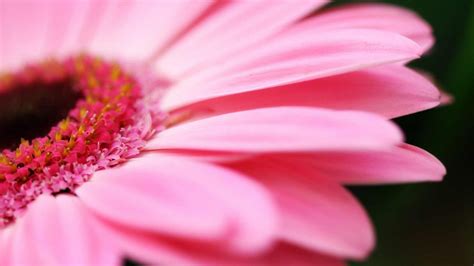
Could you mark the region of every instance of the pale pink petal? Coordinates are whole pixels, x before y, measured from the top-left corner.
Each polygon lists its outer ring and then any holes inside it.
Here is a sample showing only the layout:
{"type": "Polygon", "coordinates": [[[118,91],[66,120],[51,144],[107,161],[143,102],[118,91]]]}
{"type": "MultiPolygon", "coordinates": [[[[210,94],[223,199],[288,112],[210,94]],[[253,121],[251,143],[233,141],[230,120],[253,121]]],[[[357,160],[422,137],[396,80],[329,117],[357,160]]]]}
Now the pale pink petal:
{"type": "Polygon", "coordinates": [[[202,161],[216,163],[226,163],[230,162],[239,161],[252,158],[258,155],[253,154],[247,154],[239,152],[216,151],[208,150],[197,150],[189,149],[191,150],[181,149],[167,149],[165,150],[159,150],[160,154],[164,154],[173,155],[179,154],[180,157],[185,157],[189,159],[202,161]]]}
{"type": "Polygon", "coordinates": [[[11,226],[3,229],[0,229],[0,265],[9,265],[10,263],[11,255],[12,237],[14,228],[15,227],[11,226]]]}
{"type": "Polygon", "coordinates": [[[340,28],[365,28],[378,29],[387,31],[396,32],[413,40],[419,44],[426,52],[434,43],[431,26],[427,23],[414,12],[410,10],[392,5],[377,3],[364,3],[362,4],[355,4],[343,5],[335,8],[331,8],[317,14],[311,18],[304,21],[290,28],[290,31],[294,30],[311,31],[316,34],[322,30],[332,30],[340,28]]]}
{"type": "MultiPolygon", "coordinates": [[[[455,98],[453,95],[443,90],[443,88],[439,88],[440,98],[440,106],[443,106],[452,104],[454,102],[455,98]]],[[[430,73],[420,69],[415,70],[421,75],[425,77],[428,80],[440,87],[441,87],[436,80],[434,76],[430,73]]]]}
{"type": "Polygon", "coordinates": [[[307,176],[323,176],[337,182],[348,184],[382,184],[431,181],[440,181],[446,173],[446,170],[442,163],[429,153],[419,148],[406,144],[379,151],[355,152],[321,152],[309,154],[289,154],[267,155],[258,161],[265,161],[280,160],[291,166],[290,168],[300,169],[307,176]]]}
{"type": "Polygon", "coordinates": [[[219,10],[205,20],[185,36],[161,57],[157,60],[157,68],[168,76],[176,78],[194,69],[208,65],[229,57],[256,43],[263,41],[327,2],[326,0],[302,0],[297,3],[290,1],[282,1],[264,0],[262,1],[229,1],[219,10]]]}
{"type": "Polygon", "coordinates": [[[303,183],[297,186],[290,180],[286,180],[272,188],[279,202],[283,216],[282,228],[280,235],[282,239],[311,249],[341,257],[355,259],[361,259],[366,258],[375,245],[374,234],[369,218],[355,198],[341,186],[334,183],[325,183],[320,181],[313,183],[311,188],[308,188],[309,184],[303,183]]]}
{"type": "Polygon", "coordinates": [[[96,173],[93,180],[79,188],[77,193],[90,209],[109,220],[139,229],[184,237],[204,239],[212,239],[221,237],[227,233],[227,217],[225,212],[221,210],[221,205],[201,188],[193,186],[193,183],[180,179],[175,179],[169,174],[163,173],[166,169],[156,169],[154,165],[141,160],[133,162],[126,166],[96,173]]]}
{"type": "Polygon", "coordinates": [[[230,60],[224,64],[217,65],[184,80],[171,88],[162,101],[161,106],[166,110],[171,110],[198,101],[228,94],[255,90],[272,87],[326,77],[399,61],[404,61],[418,57],[420,53],[420,47],[412,41],[396,33],[365,29],[336,29],[332,31],[324,31],[317,35],[310,35],[305,32],[300,32],[285,34],[275,40],[249,52],[234,60],[230,60]]]}
{"type": "Polygon", "coordinates": [[[287,157],[286,160],[292,160],[297,159],[293,162],[300,167],[304,167],[307,172],[315,172],[329,177],[339,182],[343,182],[349,184],[373,184],[411,182],[432,181],[440,181],[446,173],[446,170],[442,163],[429,153],[419,148],[406,144],[396,147],[389,150],[382,151],[362,152],[326,153],[313,154],[312,156],[303,156],[287,157]]]}
{"type": "Polygon", "coordinates": [[[88,46],[88,50],[105,57],[113,57],[122,59],[143,60],[149,59],[156,52],[164,47],[170,41],[182,30],[190,24],[212,4],[211,0],[197,1],[150,1],[135,0],[116,3],[104,15],[103,23],[96,25],[97,29],[91,42],[88,46]]]}
{"type": "MultiPolygon", "coordinates": [[[[178,246],[170,244],[168,239],[151,232],[144,232],[133,228],[120,225],[110,221],[101,219],[102,221],[101,227],[105,237],[120,246],[126,257],[141,263],[165,265],[179,265],[183,266],[190,265],[203,265],[216,266],[221,265],[215,262],[215,259],[203,255],[204,252],[197,252],[191,249],[191,247],[184,245],[178,246]]],[[[204,242],[202,246],[210,249],[208,243],[204,242]]],[[[216,255],[222,254],[218,252],[216,255]]]]}
{"type": "Polygon", "coordinates": [[[247,174],[255,177],[267,186],[274,194],[277,199],[282,217],[282,223],[280,227],[280,237],[287,241],[318,251],[340,257],[356,259],[364,259],[373,248],[375,243],[374,234],[370,221],[362,207],[353,196],[340,185],[333,181],[325,178],[315,171],[307,171],[307,167],[300,167],[296,164],[288,163],[284,158],[267,157],[263,156],[260,160],[253,160],[233,165],[238,169],[247,174]]]}
{"type": "Polygon", "coordinates": [[[8,70],[10,71],[19,67],[23,64],[28,62],[33,61],[45,56],[46,46],[46,34],[50,19],[51,7],[40,1],[9,1],[1,0],[0,5],[0,72],[8,70]]]}
{"type": "Polygon", "coordinates": [[[151,154],[144,157],[139,158],[121,167],[110,170],[97,172],[92,181],[80,187],[77,192],[86,205],[99,215],[111,221],[135,228],[177,237],[221,240],[225,245],[239,252],[250,253],[266,249],[272,240],[276,224],[276,217],[271,200],[264,189],[246,177],[213,165],[196,162],[180,158],[151,154]],[[245,195],[245,197],[235,197],[235,195],[245,195]]]}
{"type": "Polygon", "coordinates": [[[22,220],[15,221],[15,226],[13,230],[10,242],[10,246],[8,262],[11,265],[32,265],[39,262],[41,258],[39,258],[34,249],[35,241],[31,241],[30,232],[26,231],[30,228],[24,224],[26,223],[22,220]]]}
{"type": "Polygon", "coordinates": [[[107,1],[103,0],[97,1],[92,0],[72,1],[50,0],[43,1],[45,5],[49,5],[51,8],[51,16],[47,30],[46,42],[47,42],[46,54],[60,57],[69,56],[74,53],[79,53],[81,49],[87,41],[87,37],[82,34],[87,31],[86,27],[94,27],[100,19],[103,12],[106,6],[107,1]]]}
{"type": "Polygon", "coordinates": [[[227,87],[222,89],[219,94],[229,93],[229,96],[213,98],[185,107],[186,111],[202,116],[209,116],[238,111],[265,107],[280,106],[307,106],[343,110],[358,110],[376,113],[388,118],[392,118],[432,108],[440,103],[440,92],[431,82],[418,73],[403,66],[395,65],[390,65],[319,79],[277,87],[242,93],[227,90],[227,87]]]}
{"type": "Polygon", "coordinates": [[[183,266],[190,265],[204,265],[209,266],[232,265],[248,265],[243,263],[241,257],[233,255],[225,250],[222,250],[222,246],[218,246],[213,243],[201,242],[193,242],[177,241],[173,239],[168,239],[152,233],[139,231],[124,227],[105,220],[103,220],[103,226],[104,236],[120,245],[127,257],[141,263],[155,265],[178,265],[183,266]]]}
{"type": "Polygon", "coordinates": [[[350,111],[334,111],[323,109],[300,107],[273,107],[232,113],[190,122],[166,129],[158,134],[148,142],[147,149],[191,149],[221,151],[250,152],[276,152],[342,150],[355,150],[378,149],[391,146],[402,142],[402,134],[396,126],[383,118],[369,113],[350,111]]]}
{"type": "Polygon", "coordinates": [[[76,196],[59,196],[55,198],[51,196],[43,195],[38,198],[34,203],[30,204],[24,217],[14,223],[15,229],[13,237],[11,260],[12,265],[69,265],[73,264],[86,265],[117,265],[121,258],[114,246],[112,242],[105,242],[91,222],[92,216],[88,215],[86,210],[76,196]]]}
{"type": "Polygon", "coordinates": [[[128,257],[142,263],[170,265],[205,265],[210,266],[233,265],[251,266],[252,265],[266,265],[270,266],[279,265],[283,266],[292,265],[310,265],[333,266],[341,266],[345,264],[339,259],[330,257],[287,244],[279,243],[273,247],[270,251],[252,256],[238,256],[222,251],[219,246],[214,246],[207,243],[197,243],[177,242],[156,235],[128,229],[106,221],[103,221],[104,232],[106,233],[105,237],[112,240],[120,245],[128,257]]]}

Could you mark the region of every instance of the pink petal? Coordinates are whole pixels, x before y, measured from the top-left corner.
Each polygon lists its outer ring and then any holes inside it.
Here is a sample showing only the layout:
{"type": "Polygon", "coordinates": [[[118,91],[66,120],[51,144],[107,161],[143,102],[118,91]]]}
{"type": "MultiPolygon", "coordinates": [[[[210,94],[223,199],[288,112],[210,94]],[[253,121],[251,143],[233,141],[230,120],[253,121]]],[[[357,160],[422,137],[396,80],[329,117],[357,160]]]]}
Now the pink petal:
{"type": "Polygon", "coordinates": [[[88,50],[105,57],[113,57],[123,59],[141,60],[141,61],[149,59],[154,53],[161,49],[171,41],[178,33],[189,25],[211,5],[213,1],[146,1],[134,0],[112,5],[105,14],[101,24],[92,25],[97,28],[91,43],[88,46],[88,50]]]}
{"type": "Polygon", "coordinates": [[[49,57],[61,57],[80,52],[89,41],[94,34],[98,24],[102,22],[106,10],[111,8],[113,2],[108,0],[62,1],[52,0],[39,1],[2,1],[2,8],[0,8],[0,34],[1,38],[0,47],[0,70],[12,70],[26,63],[39,60],[43,60],[49,57]]]}
{"type": "Polygon", "coordinates": [[[282,239],[299,245],[325,253],[352,259],[361,259],[366,258],[375,245],[374,233],[368,217],[354,197],[340,186],[332,183],[326,183],[320,182],[314,183],[312,189],[308,188],[308,184],[302,183],[297,187],[289,180],[273,187],[283,215],[282,229],[280,233],[282,239]]]}
{"type": "Polygon", "coordinates": [[[250,152],[274,152],[344,150],[356,150],[377,149],[391,146],[402,142],[402,134],[395,125],[381,117],[368,113],[349,111],[334,111],[323,109],[300,107],[274,107],[231,113],[186,123],[164,130],[151,139],[147,145],[146,149],[191,149],[221,151],[250,152]]]}
{"type": "Polygon", "coordinates": [[[14,226],[16,227],[14,231],[11,256],[11,263],[15,265],[68,265],[72,264],[91,265],[111,265],[118,264],[121,258],[111,242],[107,243],[101,238],[90,220],[92,217],[88,215],[77,197],[67,196],[59,196],[56,198],[44,195],[38,198],[35,202],[29,205],[26,215],[20,221],[16,221],[14,226]]]}
{"type": "Polygon", "coordinates": [[[84,52],[85,50],[97,33],[99,26],[103,24],[107,18],[106,14],[111,13],[111,11],[118,6],[114,0],[87,0],[85,1],[78,1],[83,5],[87,5],[87,10],[83,17],[77,33],[74,32],[65,42],[65,52],[77,53],[78,52],[84,52]]]}
{"type": "Polygon", "coordinates": [[[49,12],[51,11],[50,6],[38,1],[1,1],[0,16],[0,72],[8,70],[9,72],[27,62],[38,59],[45,56],[46,42],[45,38],[50,20],[49,12]]]}
{"type": "Polygon", "coordinates": [[[247,265],[262,265],[275,266],[279,265],[283,266],[294,265],[302,266],[306,265],[311,266],[317,265],[324,266],[344,266],[345,264],[342,260],[334,257],[325,256],[318,253],[305,250],[299,247],[286,244],[279,244],[270,253],[265,255],[260,258],[250,259],[247,261],[247,265]]]}
{"type": "Polygon", "coordinates": [[[12,238],[14,229],[13,225],[3,229],[0,229],[0,265],[10,265],[11,254],[12,238]]]}
{"type": "Polygon", "coordinates": [[[198,101],[232,93],[256,90],[336,75],[385,64],[412,59],[418,57],[420,53],[420,48],[417,44],[403,36],[394,33],[367,29],[336,29],[331,31],[324,31],[317,35],[313,35],[306,32],[300,32],[284,34],[261,47],[232,60],[225,64],[221,64],[186,79],[171,88],[162,101],[162,109],[171,110],[198,101]]]}
{"type": "Polygon", "coordinates": [[[198,187],[187,188],[188,184],[194,184],[190,182],[186,182],[180,179],[175,179],[169,174],[164,174],[154,171],[156,166],[145,161],[139,160],[124,167],[95,173],[94,181],[84,185],[78,189],[77,193],[89,208],[101,216],[118,223],[144,230],[191,238],[210,239],[221,237],[227,232],[226,213],[220,209],[220,204],[213,202],[214,198],[198,187]]]}
{"type": "Polygon", "coordinates": [[[392,65],[368,69],[330,77],[243,93],[232,91],[226,88],[219,91],[220,96],[226,93],[230,96],[213,98],[184,108],[186,111],[207,116],[257,108],[277,106],[306,106],[345,110],[358,110],[376,113],[388,118],[392,118],[416,112],[434,107],[440,103],[440,92],[431,82],[418,73],[403,66],[392,65]]]}
{"type": "Polygon", "coordinates": [[[177,265],[205,265],[209,266],[232,265],[266,265],[270,266],[277,265],[308,265],[341,266],[345,264],[339,259],[330,257],[306,250],[287,244],[279,243],[266,253],[257,254],[254,256],[238,256],[224,252],[218,247],[202,243],[182,243],[165,239],[158,236],[124,228],[108,222],[104,221],[104,227],[105,237],[112,240],[122,246],[128,257],[140,262],[150,264],[177,265]]]}
{"type": "MultiPolygon", "coordinates": [[[[133,259],[135,261],[146,264],[173,265],[209,265],[209,266],[213,265],[217,266],[221,264],[214,263],[214,259],[201,255],[200,253],[193,250],[188,246],[178,246],[170,244],[167,239],[153,233],[140,231],[133,228],[120,225],[103,219],[102,229],[104,233],[103,237],[105,237],[120,246],[127,258],[133,259]]],[[[206,248],[210,248],[205,241],[202,245],[206,248]]]]}
{"type": "Polygon", "coordinates": [[[58,57],[69,56],[75,53],[79,53],[86,40],[80,38],[85,26],[91,22],[97,22],[101,16],[102,7],[106,8],[103,4],[107,1],[93,1],[89,0],[83,1],[68,1],[46,0],[43,4],[50,7],[50,21],[47,28],[47,34],[44,40],[47,42],[45,54],[50,56],[53,55],[58,57]],[[92,20],[90,16],[93,12],[95,20],[92,20]]]}
{"type": "Polygon", "coordinates": [[[257,155],[252,154],[248,154],[237,152],[214,151],[208,150],[195,150],[189,149],[191,150],[177,149],[167,149],[165,150],[160,150],[160,154],[165,154],[174,155],[179,154],[180,157],[186,157],[187,159],[196,160],[215,163],[226,163],[230,162],[239,161],[252,158],[257,155]]]}
{"type": "Polygon", "coordinates": [[[377,29],[394,32],[398,33],[417,42],[426,52],[434,43],[431,26],[427,23],[414,12],[407,9],[387,4],[375,3],[364,3],[362,4],[350,4],[326,10],[294,26],[290,30],[312,31],[316,33],[322,30],[332,30],[340,28],[364,28],[377,29]]]}
{"type": "MultiPolygon", "coordinates": [[[[440,104],[440,106],[443,106],[452,104],[454,102],[455,98],[454,96],[440,88],[439,90],[440,96],[440,100],[439,98],[440,104]]],[[[423,70],[417,69],[416,71],[421,75],[425,77],[425,79],[426,79],[439,86],[434,76],[430,73],[423,70]]]]}
{"type": "Polygon", "coordinates": [[[445,91],[441,91],[441,95],[440,102],[442,106],[446,105],[450,105],[450,104],[454,103],[455,99],[454,96],[449,93],[445,91]]]}
{"type": "Polygon", "coordinates": [[[10,248],[8,262],[11,265],[27,265],[37,263],[42,260],[37,256],[40,254],[36,254],[33,249],[36,242],[31,241],[30,237],[31,233],[27,232],[28,226],[25,226],[23,220],[16,220],[15,224],[10,241],[10,248]]]}
{"type": "Polygon", "coordinates": [[[200,239],[226,241],[229,247],[239,252],[252,253],[267,248],[271,242],[276,224],[276,217],[271,200],[263,188],[256,183],[239,174],[212,165],[192,161],[181,158],[151,154],[144,157],[138,158],[122,167],[96,173],[92,182],[85,184],[78,189],[77,193],[90,209],[108,220],[134,228],[162,234],[191,239],[200,239]],[[246,197],[235,197],[236,193],[246,197]]]}
{"type": "Polygon", "coordinates": [[[134,230],[130,228],[122,227],[110,222],[104,220],[103,226],[105,234],[104,236],[121,246],[127,257],[139,262],[146,264],[157,265],[178,265],[182,266],[189,265],[204,265],[209,266],[232,265],[248,265],[239,260],[240,256],[235,256],[227,252],[220,247],[204,242],[179,242],[175,240],[166,239],[155,234],[134,230]]]}
{"type": "MultiPolygon", "coordinates": [[[[309,172],[315,172],[329,177],[335,180],[349,184],[371,184],[394,183],[409,182],[432,181],[440,181],[446,173],[446,170],[442,163],[429,153],[419,148],[406,144],[396,147],[389,150],[382,151],[360,152],[328,153],[315,154],[310,157],[300,156],[296,156],[295,164],[303,167],[309,172]]],[[[291,160],[288,156],[285,160],[291,160]]]]}
{"type": "Polygon", "coordinates": [[[360,259],[365,258],[373,248],[375,243],[374,234],[370,221],[362,207],[353,196],[340,185],[328,179],[323,178],[317,171],[307,171],[307,167],[298,167],[298,165],[286,162],[285,158],[261,157],[261,160],[253,160],[234,165],[237,169],[262,181],[274,194],[277,199],[282,217],[282,223],[280,229],[280,235],[282,239],[301,246],[328,254],[345,258],[360,259]]]}
{"type": "Polygon", "coordinates": [[[327,2],[326,0],[303,0],[296,3],[289,1],[280,1],[264,0],[262,1],[230,1],[195,28],[185,36],[158,60],[157,67],[160,71],[171,77],[180,77],[191,70],[208,65],[220,60],[226,59],[248,47],[264,40],[327,2]]]}

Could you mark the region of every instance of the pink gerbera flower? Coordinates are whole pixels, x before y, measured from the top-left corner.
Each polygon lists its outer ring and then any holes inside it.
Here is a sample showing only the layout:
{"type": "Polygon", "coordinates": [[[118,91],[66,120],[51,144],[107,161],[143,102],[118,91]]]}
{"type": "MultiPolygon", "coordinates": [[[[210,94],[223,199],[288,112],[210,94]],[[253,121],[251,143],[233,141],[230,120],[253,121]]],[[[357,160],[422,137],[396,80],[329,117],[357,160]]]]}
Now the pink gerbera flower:
{"type": "Polygon", "coordinates": [[[0,155],[0,265],[78,264],[91,265],[119,265],[125,257],[139,262],[178,265],[271,264],[294,265],[341,265],[345,259],[364,259],[374,247],[374,234],[368,217],[358,202],[343,186],[347,184],[375,184],[440,180],[445,173],[443,165],[427,152],[404,143],[401,131],[389,119],[434,107],[440,103],[440,93],[427,78],[404,65],[417,58],[434,44],[430,27],[414,13],[394,6],[378,4],[356,4],[313,12],[327,1],[98,1],[1,1],[0,11],[0,155]]]}

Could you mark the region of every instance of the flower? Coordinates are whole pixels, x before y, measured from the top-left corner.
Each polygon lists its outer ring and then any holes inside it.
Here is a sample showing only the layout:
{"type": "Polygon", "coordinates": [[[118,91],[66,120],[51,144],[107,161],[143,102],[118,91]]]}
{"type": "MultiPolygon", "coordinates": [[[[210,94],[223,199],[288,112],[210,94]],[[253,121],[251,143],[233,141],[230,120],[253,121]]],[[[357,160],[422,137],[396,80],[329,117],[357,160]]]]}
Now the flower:
{"type": "Polygon", "coordinates": [[[430,27],[411,11],[385,4],[352,4],[311,13],[324,5],[326,1],[122,1],[13,1],[2,1],[0,35],[0,104],[1,145],[4,149],[0,155],[0,265],[72,264],[97,265],[119,264],[126,258],[145,263],[218,265],[229,264],[280,264],[341,265],[345,259],[365,259],[374,246],[374,233],[368,217],[358,202],[343,186],[349,184],[375,184],[428,181],[438,181],[446,174],[443,165],[427,152],[404,143],[401,131],[389,119],[435,107],[440,103],[440,93],[424,75],[408,68],[405,64],[429,49],[434,44],[430,27]]]}

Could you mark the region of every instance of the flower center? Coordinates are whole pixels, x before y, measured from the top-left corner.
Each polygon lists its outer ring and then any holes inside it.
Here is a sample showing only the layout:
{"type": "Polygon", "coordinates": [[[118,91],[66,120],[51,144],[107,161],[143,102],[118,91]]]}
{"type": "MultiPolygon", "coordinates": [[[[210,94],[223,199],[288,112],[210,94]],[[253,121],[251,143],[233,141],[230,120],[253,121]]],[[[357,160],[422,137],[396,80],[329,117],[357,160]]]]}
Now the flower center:
{"type": "Polygon", "coordinates": [[[51,128],[55,125],[62,119],[66,117],[70,109],[72,109],[82,94],[76,90],[71,90],[72,81],[69,79],[60,79],[48,82],[40,78],[32,80],[26,80],[22,82],[18,82],[13,86],[0,86],[0,129],[0,150],[7,148],[10,149],[15,149],[20,143],[19,135],[26,139],[31,140],[38,137],[47,135],[51,128]]]}
{"type": "Polygon", "coordinates": [[[138,153],[143,146],[145,139],[160,122],[159,115],[150,105],[152,97],[144,97],[144,84],[124,70],[119,64],[107,62],[94,57],[82,55],[61,61],[50,60],[41,64],[29,66],[16,73],[0,76],[0,147],[4,149],[0,153],[0,226],[7,224],[20,214],[27,204],[43,193],[71,192],[78,186],[89,179],[93,172],[113,166],[138,153]]]}

